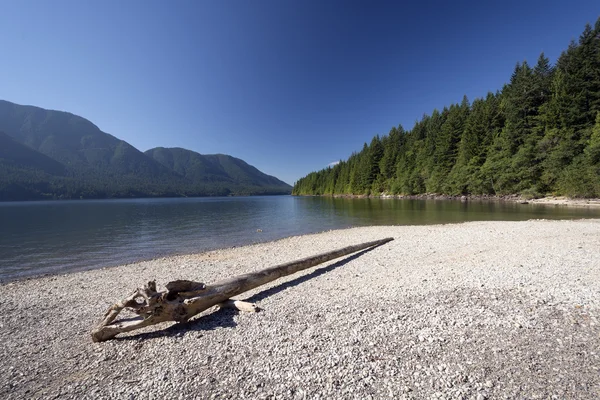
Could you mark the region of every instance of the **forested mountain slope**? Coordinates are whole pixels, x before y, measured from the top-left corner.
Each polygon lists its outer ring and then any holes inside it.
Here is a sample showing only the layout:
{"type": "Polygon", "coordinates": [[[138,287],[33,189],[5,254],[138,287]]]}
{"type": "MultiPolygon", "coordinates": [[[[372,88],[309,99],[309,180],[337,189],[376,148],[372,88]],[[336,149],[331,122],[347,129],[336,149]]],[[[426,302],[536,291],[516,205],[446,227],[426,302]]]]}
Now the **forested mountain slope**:
{"type": "Polygon", "coordinates": [[[88,120],[67,112],[48,110],[32,106],[24,106],[0,100],[0,200],[21,200],[63,198],[90,198],[229,195],[274,194],[290,193],[291,187],[283,182],[264,174],[240,160],[235,159],[240,168],[232,172],[223,168],[216,175],[186,174],[138,150],[126,142],[104,132],[88,120]],[[240,176],[253,177],[262,175],[262,179],[239,179],[240,176]]]}
{"type": "Polygon", "coordinates": [[[71,113],[44,109],[32,106],[23,106],[0,100],[0,129],[17,141],[57,161],[78,173],[93,173],[106,176],[121,175],[150,175],[168,180],[173,177],[172,172],[160,165],[126,142],[104,132],[88,120],[71,113]]]}
{"type": "Polygon", "coordinates": [[[0,130],[0,163],[10,164],[16,168],[22,168],[52,175],[64,176],[67,172],[67,168],[62,164],[45,155],[34,150],[18,142],[0,130]]]}
{"type": "Polygon", "coordinates": [[[258,194],[262,193],[283,194],[290,194],[291,186],[272,176],[265,174],[242,160],[231,156],[222,154],[210,155],[203,155],[190,150],[179,148],[169,148],[157,147],[144,153],[171,170],[176,172],[188,180],[202,185],[211,184],[226,188],[231,192],[235,192],[239,194],[258,194]]]}
{"type": "Polygon", "coordinates": [[[400,126],[392,128],[387,136],[375,137],[359,151],[334,167],[311,173],[297,182],[292,193],[297,195],[374,194],[386,193],[411,195],[426,193],[449,194],[489,194],[494,195],[517,194],[537,196],[549,193],[578,197],[600,197],[600,18],[593,27],[587,24],[577,43],[573,41],[553,66],[542,53],[534,66],[525,61],[517,64],[509,82],[501,90],[469,103],[468,98],[425,116],[408,132],[400,126]]]}

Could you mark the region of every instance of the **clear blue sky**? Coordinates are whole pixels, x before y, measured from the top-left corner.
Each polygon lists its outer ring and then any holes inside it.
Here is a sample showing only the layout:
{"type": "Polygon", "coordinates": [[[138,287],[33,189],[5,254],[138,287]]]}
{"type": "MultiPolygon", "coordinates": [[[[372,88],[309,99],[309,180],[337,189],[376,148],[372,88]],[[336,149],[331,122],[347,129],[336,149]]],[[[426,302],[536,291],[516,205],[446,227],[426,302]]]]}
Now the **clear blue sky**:
{"type": "Polygon", "coordinates": [[[156,146],[188,148],[203,154],[226,153],[243,159],[261,170],[291,184],[299,178],[361,149],[375,134],[386,134],[392,126],[402,124],[408,130],[424,114],[461,100],[465,93],[470,100],[501,88],[509,78],[517,61],[528,60],[532,65],[543,50],[553,63],[573,38],[577,40],[586,22],[593,24],[600,15],[600,1],[459,1],[411,1],[255,0],[173,1],[135,0],[69,1],[59,0],[0,0],[0,99],[75,113],[92,121],[104,131],[123,139],[143,151],[156,146]]]}

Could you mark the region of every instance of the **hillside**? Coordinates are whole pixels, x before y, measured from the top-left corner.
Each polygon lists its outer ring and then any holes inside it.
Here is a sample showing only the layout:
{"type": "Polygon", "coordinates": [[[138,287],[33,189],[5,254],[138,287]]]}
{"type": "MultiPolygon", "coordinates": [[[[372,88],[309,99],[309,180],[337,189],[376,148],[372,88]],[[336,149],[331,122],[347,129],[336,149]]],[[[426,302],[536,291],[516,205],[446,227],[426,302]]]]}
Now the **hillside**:
{"type": "Polygon", "coordinates": [[[166,167],[176,172],[188,180],[203,185],[210,183],[226,187],[232,192],[239,194],[264,192],[280,194],[290,194],[291,186],[272,176],[263,173],[243,160],[227,155],[220,154],[212,155],[203,155],[190,150],[179,148],[167,148],[159,147],[148,150],[144,153],[166,167]]]}
{"type": "Polygon", "coordinates": [[[16,141],[5,133],[0,131],[0,162],[7,165],[11,165],[16,168],[21,168],[57,176],[64,176],[68,169],[62,164],[45,155],[30,148],[16,141]]]}
{"type": "Polygon", "coordinates": [[[23,106],[0,100],[0,129],[17,141],[51,158],[72,169],[73,173],[92,173],[110,176],[117,175],[128,175],[139,176],[150,175],[156,178],[173,178],[172,172],[147,157],[141,152],[129,144],[101,131],[97,126],[85,119],[70,113],[43,109],[31,106],[23,106]]]}
{"type": "MultiPolygon", "coordinates": [[[[19,200],[57,198],[100,198],[143,197],[275,194],[290,193],[290,186],[264,174],[240,160],[231,163],[242,166],[242,172],[222,166],[214,173],[203,174],[201,168],[196,168],[196,173],[186,173],[177,165],[159,160],[140,151],[128,143],[102,131],[90,121],[68,112],[48,110],[32,106],[24,106],[0,100],[0,184],[0,200],[19,200]],[[262,175],[263,179],[244,179],[262,175]]],[[[183,163],[191,172],[193,163],[183,163]]],[[[214,162],[207,159],[206,164],[210,169],[214,162]]],[[[195,153],[180,148],[184,152],[195,153]]]]}
{"type": "Polygon", "coordinates": [[[64,180],[67,173],[67,168],[60,163],[16,141],[4,133],[0,131],[0,200],[18,200],[36,197],[38,193],[48,193],[52,192],[52,181],[57,180],[64,180]]]}
{"type": "Polygon", "coordinates": [[[332,195],[336,194],[377,195],[384,193],[407,195],[429,193],[459,195],[495,195],[518,194],[535,197],[551,194],[575,197],[600,197],[600,18],[593,27],[587,24],[578,42],[572,42],[553,67],[543,53],[533,68],[525,61],[517,64],[509,81],[501,90],[470,102],[465,96],[461,102],[426,115],[408,132],[401,126],[392,128],[387,136],[375,137],[358,152],[333,167],[314,172],[297,181],[292,194],[299,195],[332,195]]]}

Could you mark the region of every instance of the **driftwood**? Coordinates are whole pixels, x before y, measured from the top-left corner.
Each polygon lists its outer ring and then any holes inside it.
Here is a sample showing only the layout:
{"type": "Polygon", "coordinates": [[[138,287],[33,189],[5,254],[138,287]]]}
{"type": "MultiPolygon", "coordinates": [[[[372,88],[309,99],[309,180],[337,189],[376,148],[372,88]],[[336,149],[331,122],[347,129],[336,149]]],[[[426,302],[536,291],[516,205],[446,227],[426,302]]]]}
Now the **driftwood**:
{"type": "Polygon", "coordinates": [[[237,300],[230,300],[230,298],[277,279],[337,258],[369,248],[379,246],[393,240],[393,237],[351,246],[337,250],[228,279],[208,286],[200,282],[181,280],[170,282],[165,285],[166,291],[158,292],[154,281],[149,282],[144,288],[138,289],[125,299],[111,306],[105,314],[104,318],[92,332],[92,341],[97,342],[109,340],[122,333],[167,321],[184,322],[212,306],[230,307],[245,311],[256,311],[257,307],[253,304],[237,300]],[[123,309],[129,309],[143,318],[115,320],[118,315],[123,309]]]}

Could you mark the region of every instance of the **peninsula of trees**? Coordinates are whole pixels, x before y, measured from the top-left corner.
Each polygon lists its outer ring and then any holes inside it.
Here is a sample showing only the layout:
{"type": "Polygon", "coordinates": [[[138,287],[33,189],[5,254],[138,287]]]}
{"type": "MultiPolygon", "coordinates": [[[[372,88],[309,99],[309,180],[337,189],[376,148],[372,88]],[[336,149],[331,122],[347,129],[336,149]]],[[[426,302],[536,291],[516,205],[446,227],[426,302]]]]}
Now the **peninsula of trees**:
{"type": "Polygon", "coordinates": [[[104,132],[88,120],[70,113],[20,105],[0,100],[0,201],[15,200],[162,197],[290,194],[291,186],[272,176],[267,175],[240,159],[223,154],[205,155],[181,148],[154,148],[143,153],[126,142],[104,132]]]}
{"type": "Polygon", "coordinates": [[[497,195],[518,194],[534,197],[553,194],[575,197],[600,197],[600,18],[593,27],[588,24],[577,42],[572,41],[553,67],[543,52],[533,67],[525,61],[517,64],[509,82],[500,91],[474,100],[471,104],[465,96],[461,102],[423,116],[409,132],[400,126],[392,128],[387,136],[375,137],[358,152],[333,167],[311,173],[297,181],[292,192],[297,195],[333,195],[338,194],[371,195],[387,194],[410,195],[429,193],[456,195],[497,195]]]}

